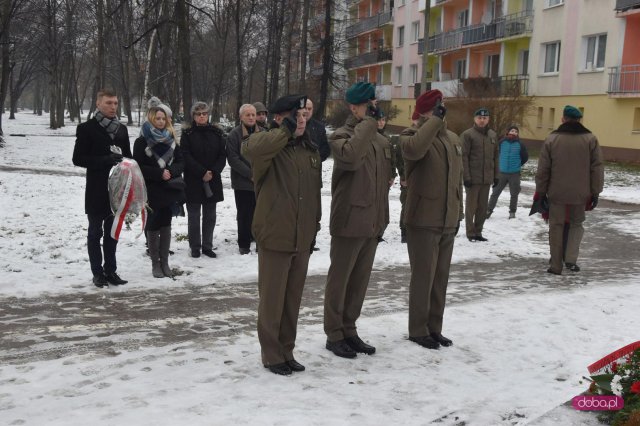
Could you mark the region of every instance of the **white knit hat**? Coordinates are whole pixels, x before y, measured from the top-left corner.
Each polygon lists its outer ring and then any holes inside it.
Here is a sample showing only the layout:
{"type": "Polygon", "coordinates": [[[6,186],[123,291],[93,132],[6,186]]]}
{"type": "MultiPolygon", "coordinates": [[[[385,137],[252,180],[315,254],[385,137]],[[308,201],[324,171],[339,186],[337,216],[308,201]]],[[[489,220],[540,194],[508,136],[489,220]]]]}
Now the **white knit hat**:
{"type": "Polygon", "coordinates": [[[166,115],[170,118],[172,118],[172,111],[169,106],[161,102],[159,98],[154,96],[152,96],[148,101],[147,105],[149,109],[153,107],[157,107],[162,109],[164,110],[166,115]]]}

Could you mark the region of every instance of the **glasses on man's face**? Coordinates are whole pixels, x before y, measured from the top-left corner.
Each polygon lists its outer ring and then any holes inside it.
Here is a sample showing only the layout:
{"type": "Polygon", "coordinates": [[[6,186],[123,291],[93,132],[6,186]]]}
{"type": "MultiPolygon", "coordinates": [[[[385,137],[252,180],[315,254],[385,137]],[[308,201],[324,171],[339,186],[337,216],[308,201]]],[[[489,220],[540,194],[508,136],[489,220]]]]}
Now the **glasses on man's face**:
{"type": "Polygon", "coordinates": [[[210,113],[207,111],[202,111],[200,112],[195,112],[194,115],[197,116],[206,116],[210,113]]]}

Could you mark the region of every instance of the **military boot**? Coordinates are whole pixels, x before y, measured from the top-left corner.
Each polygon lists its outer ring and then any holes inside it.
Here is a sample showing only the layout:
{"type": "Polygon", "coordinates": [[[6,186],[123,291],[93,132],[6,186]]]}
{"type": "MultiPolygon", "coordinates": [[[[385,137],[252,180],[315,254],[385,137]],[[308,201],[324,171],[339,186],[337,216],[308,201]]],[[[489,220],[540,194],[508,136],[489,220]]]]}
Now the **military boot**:
{"type": "Polygon", "coordinates": [[[171,226],[167,226],[160,229],[159,249],[161,269],[164,276],[168,277],[173,278],[173,274],[171,269],[168,263],[169,251],[171,239],[171,226]]]}
{"type": "Polygon", "coordinates": [[[160,230],[154,231],[148,231],[146,232],[149,250],[149,254],[151,258],[152,264],[152,273],[155,278],[163,278],[164,276],[161,266],[160,259],[160,230]]]}

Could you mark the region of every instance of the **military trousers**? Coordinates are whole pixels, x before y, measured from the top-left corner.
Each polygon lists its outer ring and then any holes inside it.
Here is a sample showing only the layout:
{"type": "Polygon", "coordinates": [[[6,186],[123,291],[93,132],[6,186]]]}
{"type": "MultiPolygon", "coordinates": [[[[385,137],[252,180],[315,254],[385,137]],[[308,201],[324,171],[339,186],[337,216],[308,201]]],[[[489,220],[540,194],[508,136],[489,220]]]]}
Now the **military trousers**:
{"type": "Polygon", "coordinates": [[[404,216],[405,214],[405,207],[407,195],[407,187],[401,185],[400,190],[400,195],[399,199],[401,203],[401,210],[399,223],[401,231],[402,230],[406,229],[404,216]]]}
{"type": "Polygon", "coordinates": [[[261,346],[262,361],[265,366],[276,365],[293,359],[293,351],[295,344],[299,311],[308,265],[310,253],[308,249],[298,252],[278,252],[261,247],[258,254],[259,272],[258,282],[259,292],[258,321],[257,325],[259,341],[261,346]]]}
{"type": "Polygon", "coordinates": [[[549,240],[551,260],[551,269],[555,272],[560,273],[563,268],[563,234],[565,226],[565,222],[568,222],[569,228],[565,244],[566,250],[564,254],[564,262],[576,264],[579,253],[579,248],[584,232],[583,223],[585,219],[585,205],[567,205],[550,202],[549,213],[549,240]]]}
{"type": "Polygon", "coordinates": [[[331,262],[328,273],[325,291],[324,310],[324,329],[329,341],[338,341],[348,337],[357,336],[356,322],[360,315],[369,280],[378,242],[377,238],[361,238],[339,237],[333,236],[331,240],[330,258],[331,262]]]}
{"type": "Polygon", "coordinates": [[[407,225],[407,243],[411,268],[411,275],[409,301],[409,337],[426,336],[434,332],[440,333],[442,331],[443,319],[451,260],[456,232],[444,233],[425,228],[419,228],[407,225]]]}
{"type": "Polygon", "coordinates": [[[488,200],[490,185],[477,185],[475,184],[470,187],[466,188],[465,212],[466,234],[468,238],[482,235],[483,226],[486,219],[486,215],[488,206],[488,200]]]}

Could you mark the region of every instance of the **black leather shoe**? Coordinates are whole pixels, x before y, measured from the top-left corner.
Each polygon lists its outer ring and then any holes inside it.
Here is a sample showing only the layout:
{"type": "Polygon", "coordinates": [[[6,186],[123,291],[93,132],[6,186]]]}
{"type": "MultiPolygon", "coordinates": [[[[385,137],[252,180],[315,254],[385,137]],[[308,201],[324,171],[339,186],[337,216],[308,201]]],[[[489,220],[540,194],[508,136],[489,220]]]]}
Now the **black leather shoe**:
{"type": "Polygon", "coordinates": [[[192,258],[199,258],[201,254],[199,249],[193,249],[190,254],[192,258]]]}
{"type": "Polygon", "coordinates": [[[345,358],[355,358],[358,354],[346,343],[345,339],[333,342],[327,341],[326,344],[326,348],[332,352],[337,356],[345,358]]]}
{"type": "Polygon", "coordinates": [[[103,288],[103,287],[108,285],[107,279],[105,275],[104,274],[100,274],[98,275],[94,275],[92,280],[94,285],[99,288],[103,288]]]}
{"type": "Polygon", "coordinates": [[[578,272],[581,270],[579,266],[577,264],[569,263],[565,263],[565,265],[570,271],[574,272],[578,272]]]}
{"type": "Polygon", "coordinates": [[[475,238],[476,241],[485,242],[489,240],[487,239],[481,235],[477,236],[475,238]]]}
{"type": "Polygon", "coordinates": [[[547,273],[550,273],[556,275],[561,275],[561,272],[557,272],[552,269],[553,268],[548,268],[547,271],[547,273]]]}
{"type": "Polygon", "coordinates": [[[250,249],[246,248],[239,248],[239,253],[242,255],[246,255],[250,253],[250,249]]]}
{"type": "Polygon", "coordinates": [[[287,361],[286,362],[286,363],[290,369],[294,372],[300,372],[305,371],[305,367],[294,359],[291,360],[287,361]]]}
{"type": "Polygon", "coordinates": [[[110,284],[117,285],[123,285],[127,283],[128,281],[121,279],[116,272],[111,273],[105,274],[106,279],[110,284]]]}
{"type": "Polygon", "coordinates": [[[286,362],[285,363],[277,364],[269,366],[264,366],[267,368],[274,374],[287,376],[292,374],[292,370],[286,362]]]}
{"type": "Polygon", "coordinates": [[[363,342],[359,336],[355,336],[351,337],[344,338],[349,347],[355,351],[355,352],[362,353],[369,355],[374,355],[376,348],[363,342]]]}
{"type": "Polygon", "coordinates": [[[217,257],[216,253],[212,250],[208,249],[209,250],[203,250],[202,253],[203,254],[208,257],[212,258],[216,258],[217,257]]]}
{"type": "Polygon", "coordinates": [[[472,242],[476,241],[476,237],[474,236],[470,236],[472,237],[467,237],[470,242],[472,242]]]}
{"type": "Polygon", "coordinates": [[[410,340],[426,348],[431,349],[437,349],[440,347],[440,343],[439,343],[430,336],[418,336],[416,337],[409,337],[409,341],[410,340]]]}
{"type": "Polygon", "coordinates": [[[437,342],[442,346],[447,347],[452,346],[453,342],[449,339],[445,337],[440,333],[433,332],[431,333],[430,334],[431,338],[437,342]]]}

